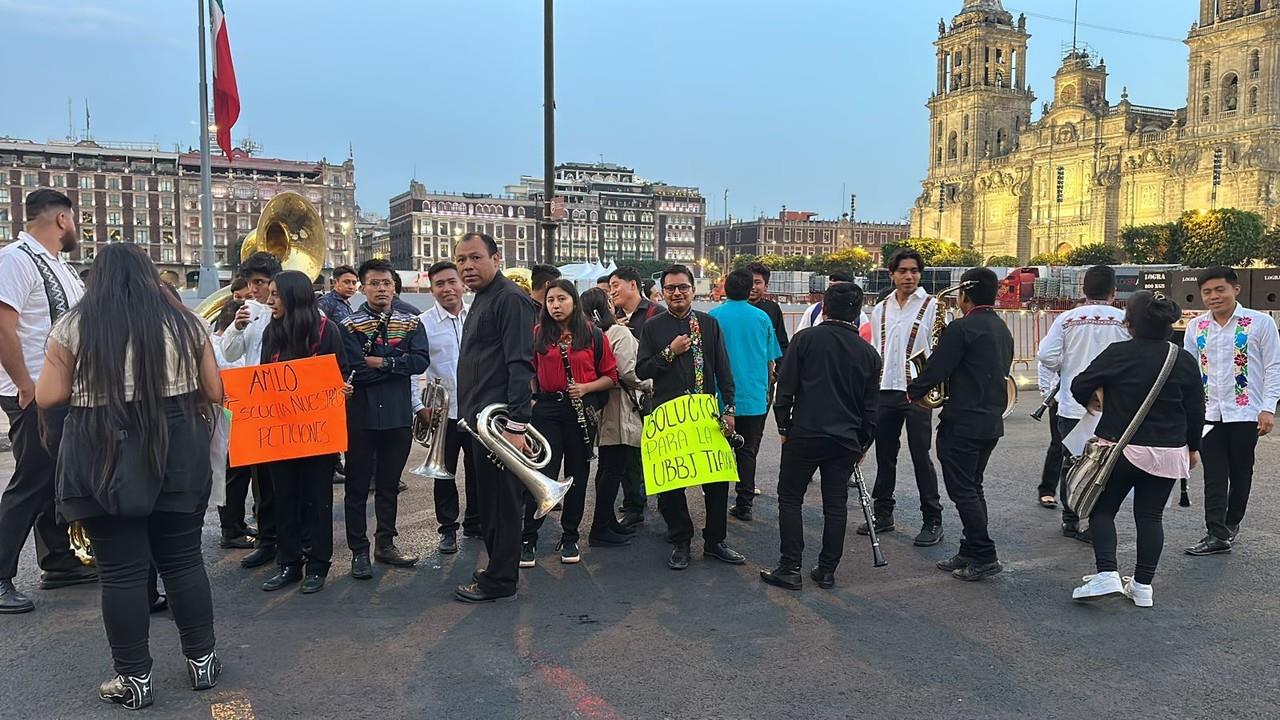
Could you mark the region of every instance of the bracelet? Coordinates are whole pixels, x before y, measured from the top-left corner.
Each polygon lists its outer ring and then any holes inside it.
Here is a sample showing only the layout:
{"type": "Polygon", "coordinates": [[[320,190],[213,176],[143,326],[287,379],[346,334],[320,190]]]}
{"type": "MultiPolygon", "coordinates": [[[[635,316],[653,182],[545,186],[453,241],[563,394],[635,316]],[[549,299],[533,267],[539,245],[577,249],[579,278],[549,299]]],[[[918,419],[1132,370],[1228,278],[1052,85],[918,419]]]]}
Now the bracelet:
{"type": "Polygon", "coordinates": [[[665,362],[669,363],[673,362],[675,355],[674,351],[670,347],[666,347],[660,354],[660,356],[665,362]]]}

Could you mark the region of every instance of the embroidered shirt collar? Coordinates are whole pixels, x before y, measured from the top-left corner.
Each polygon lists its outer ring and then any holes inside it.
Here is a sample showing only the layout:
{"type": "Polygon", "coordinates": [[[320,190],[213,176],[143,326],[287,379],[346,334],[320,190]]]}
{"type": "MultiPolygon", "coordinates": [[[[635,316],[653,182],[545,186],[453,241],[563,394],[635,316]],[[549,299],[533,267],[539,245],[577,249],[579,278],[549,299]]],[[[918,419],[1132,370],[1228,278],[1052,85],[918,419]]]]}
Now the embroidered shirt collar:
{"type": "Polygon", "coordinates": [[[47,248],[31,235],[25,231],[20,231],[18,238],[21,241],[26,243],[32,250],[49,258],[56,260],[61,259],[58,255],[50,253],[47,248]]]}

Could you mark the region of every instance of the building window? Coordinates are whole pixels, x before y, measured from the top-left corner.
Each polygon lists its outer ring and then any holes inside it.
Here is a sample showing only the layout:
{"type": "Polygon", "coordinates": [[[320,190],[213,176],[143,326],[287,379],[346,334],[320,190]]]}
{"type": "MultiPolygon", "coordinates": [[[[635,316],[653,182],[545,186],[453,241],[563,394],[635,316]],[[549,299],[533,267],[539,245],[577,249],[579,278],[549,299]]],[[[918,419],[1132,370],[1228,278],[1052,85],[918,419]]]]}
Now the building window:
{"type": "Polygon", "coordinates": [[[120,190],[121,187],[120,182],[120,178],[116,176],[107,177],[106,186],[108,190],[120,190]]]}
{"type": "Polygon", "coordinates": [[[149,224],[147,214],[144,212],[135,212],[133,216],[134,224],[140,226],[149,224]]]}
{"type": "Polygon", "coordinates": [[[109,193],[108,196],[108,206],[113,207],[121,207],[121,195],[118,193],[109,193]]]}
{"type": "Polygon", "coordinates": [[[10,229],[8,225],[0,225],[0,239],[5,241],[10,240],[10,229]]]}
{"type": "Polygon", "coordinates": [[[67,175],[60,173],[58,173],[53,175],[51,179],[53,187],[58,188],[63,188],[67,187],[67,175]]]}
{"type": "Polygon", "coordinates": [[[83,175],[79,177],[79,188],[90,190],[94,188],[94,180],[93,176],[83,175]]]}
{"type": "Polygon", "coordinates": [[[135,194],[133,197],[133,206],[136,208],[140,208],[145,209],[147,206],[147,196],[144,194],[135,194]]]}
{"type": "Polygon", "coordinates": [[[1248,97],[1248,110],[1249,114],[1256,114],[1258,110],[1258,105],[1259,101],[1258,97],[1259,89],[1255,86],[1250,89],[1248,97]]]}
{"type": "Polygon", "coordinates": [[[1206,88],[1210,87],[1212,82],[1212,64],[1209,62],[1205,62],[1202,69],[1202,86],[1206,88]]]}
{"type": "Polygon", "coordinates": [[[86,226],[82,226],[81,230],[82,240],[84,242],[93,242],[95,236],[94,233],[94,228],[86,226]]]}
{"type": "Polygon", "coordinates": [[[948,138],[948,148],[947,155],[949,160],[956,160],[958,153],[958,136],[956,132],[951,132],[948,138]]]}
{"type": "Polygon", "coordinates": [[[173,192],[174,188],[174,183],[172,179],[160,179],[158,182],[158,189],[162,192],[173,192]]]}
{"type": "Polygon", "coordinates": [[[121,213],[118,211],[112,211],[108,212],[107,219],[107,223],[113,226],[117,226],[121,225],[121,213]]]}
{"type": "Polygon", "coordinates": [[[1254,50],[1250,52],[1249,63],[1249,72],[1250,78],[1256,78],[1260,75],[1261,59],[1261,55],[1260,50],[1254,50]]]}
{"type": "Polygon", "coordinates": [[[250,229],[249,217],[245,216],[239,216],[237,219],[237,224],[236,226],[238,230],[246,230],[250,229]]]}
{"type": "Polygon", "coordinates": [[[1211,104],[1210,97],[1206,95],[1201,99],[1201,117],[1205,119],[1210,118],[1211,108],[1211,104]]]}
{"type": "Polygon", "coordinates": [[[108,234],[109,242],[117,243],[122,241],[122,232],[118,229],[111,229],[108,234]]]}
{"type": "MultiPolygon", "coordinates": [[[[161,258],[162,262],[170,263],[174,262],[175,254],[173,248],[161,248],[161,258]]],[[[141,239],[139,242],[143,242],[141,239]]]]}
{"type": "Polygon", "coordinates": [[[0,203],[6,203],[10,202],[10,194],[8,188],[0,188],[0,203]]]}
{"type": "Polygon", "coordinates": [[[35,187],[38,183],[38,174],[34,172],[23,172],[21,178],[22,185],[28,187],[35,187]]]}
{"type": "Polygon", "coordinates": [[[1239,81],[1238,76],[1234,73],[1230,73],[1223,79],[1222,90],[1222,110],[1225,112],[1235,112],[1238,108],[1238,99],[1239,81]]]}
{"type": "Polygon", "coordinates": [[[145,228],[137,228],[134,232],[134,243],[148,244],[150,241],[149,234],[149,230],[145,228]]]}

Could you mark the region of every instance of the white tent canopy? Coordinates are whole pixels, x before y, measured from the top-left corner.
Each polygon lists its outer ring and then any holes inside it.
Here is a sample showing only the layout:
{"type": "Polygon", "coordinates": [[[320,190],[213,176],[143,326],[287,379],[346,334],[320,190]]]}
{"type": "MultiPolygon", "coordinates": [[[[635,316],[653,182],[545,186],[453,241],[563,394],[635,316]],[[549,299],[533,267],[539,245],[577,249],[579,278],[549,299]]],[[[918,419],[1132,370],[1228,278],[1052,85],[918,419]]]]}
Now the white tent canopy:
{"type": "Polygon", "coordinates": [[[563,278],[573,281],[579,292],[581,292],[594,287],[598,278],[611,273],[618,268],[611,259],[605,266],[598,262],[592,263],[576,263],[559,266],[563,278]]]}

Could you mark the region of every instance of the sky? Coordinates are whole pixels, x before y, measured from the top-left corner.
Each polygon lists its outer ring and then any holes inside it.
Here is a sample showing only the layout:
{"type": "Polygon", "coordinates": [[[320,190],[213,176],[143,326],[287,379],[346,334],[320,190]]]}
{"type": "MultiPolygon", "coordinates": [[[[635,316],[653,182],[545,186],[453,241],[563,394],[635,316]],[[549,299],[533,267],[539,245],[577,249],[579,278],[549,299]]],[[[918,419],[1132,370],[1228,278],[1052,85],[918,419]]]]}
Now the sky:
{"type": "MultiPolygon", "coordinates": [[[[928,98],[934,86],[937,20],[955,16],[964,0],[556,0],[557,161],[617,162],[652,180],[700,187],[713,220],[727,213],[740,217],[776,213],[782,205],[834,217],[848,209],[848,195],[856,192],[861,220],[902,220],[918,191],[927,166],[928,98]]],[[[234,138],[251,135],[267,157],[341,161],[354,149],[358,201],[364,210],[386,214],[388,200],[415,178],[433,191],[497,193],[523,175],[542,176],[542,3],[537,0],[224,0],[242,104],[234,138]]],[[[0,0],[0,48],[17,74],[0,104],[0,135],[43,141],[68,135],[68,97],[77,134],[83,132],[85,100],[90,105],[92,136],[103,141],[154,141],[166,149],[198,145],[197,3],[163,0],[33,2],[0,0]]],[[[1079,38],[1105,58],[1110,72],[1109,99],[1117,103],[1123,85],[1135,104],[1175,108],[1185,106],[1187,50],[1182,41],[1199,11],[1196,0],[1079,0],[1079,38]]],[[[1052,92],[1052,76],[1072,38],[1072,0],[1004,0],[1006,10],[1029,15],[1028,81],[1038,96],[1032,118],[1052,92]]]]}

